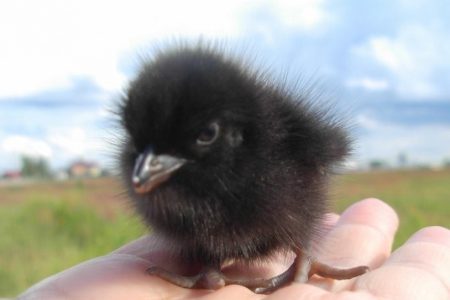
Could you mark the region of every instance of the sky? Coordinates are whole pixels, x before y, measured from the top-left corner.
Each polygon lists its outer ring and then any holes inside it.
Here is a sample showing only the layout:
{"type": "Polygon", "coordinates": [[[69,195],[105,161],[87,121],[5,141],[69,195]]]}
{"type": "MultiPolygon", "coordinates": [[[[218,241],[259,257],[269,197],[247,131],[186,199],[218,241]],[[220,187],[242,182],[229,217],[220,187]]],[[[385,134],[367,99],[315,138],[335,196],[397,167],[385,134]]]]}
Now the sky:
{"type": "Polygon", "coordinates": [[[391,0],[368,1],[348,0],[261,1],[246,0],[209,1],[205,0],[177,1],[173,0],[159,1],[130,0],[122,1],[0,1],[0,172],[19,168],[21,155],[47,158],[55,169],[63,168],[76,159],[94,160],[106,166],[112,166],[113,136],[118,133],[110,111],[138,70],[140,57],[150,54],[157,45],[167,44],[174,40],[195,40],[199,38],[216,41],[226,45],[233,53],[256,57],[257,65],[266,67],[280,79],[286,74],[291,82],[313,82],[321,102],[332,102],[349,123],[356,147],[348,164],[361,167],[378,158],[394,165],[402,152],[411,163],[438,165],[450,158],[450,2],[446,0],[391,0]]]}

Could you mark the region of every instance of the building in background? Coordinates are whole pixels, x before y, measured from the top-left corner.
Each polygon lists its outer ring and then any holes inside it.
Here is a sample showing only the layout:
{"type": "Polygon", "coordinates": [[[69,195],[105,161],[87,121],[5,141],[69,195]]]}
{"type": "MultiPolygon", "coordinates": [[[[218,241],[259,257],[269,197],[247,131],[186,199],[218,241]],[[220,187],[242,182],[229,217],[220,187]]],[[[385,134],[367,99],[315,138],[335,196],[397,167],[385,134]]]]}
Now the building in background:
{"type": "Polygon", "coordinates": [[[9,171],[5,171],[2,175],[1,178],[8,180],[20,180],[22,177],[22,175],[20,171],[18,170],[7,170],[9,171]]]}
{"type": "Polygon", "coordinates": [[[70,177],[79,178],[89,178],[98,177],[102,175],[102,170],[98,164],[94,162],[90,162],[81,160],[80,160],[73,162],[68,168],[68,173],[70,177]]]}

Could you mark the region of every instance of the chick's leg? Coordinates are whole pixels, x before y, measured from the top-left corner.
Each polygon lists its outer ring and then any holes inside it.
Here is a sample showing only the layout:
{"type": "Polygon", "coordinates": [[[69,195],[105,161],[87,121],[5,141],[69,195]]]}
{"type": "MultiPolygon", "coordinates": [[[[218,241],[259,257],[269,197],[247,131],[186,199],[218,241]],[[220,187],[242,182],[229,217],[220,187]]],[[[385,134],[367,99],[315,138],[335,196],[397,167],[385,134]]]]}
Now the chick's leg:
{"type": "Polygon", "coordinates": [[[295,274],[295,265],[293,264],[289,269],[280,275],[269,279],[230,279],[217,269],[213,268],[206,268],[198,274],[193,276],[184,276],[171,272],[159,267],[152,267],[147,269],[147,273],[158,277],[175,285],[185,288],[218,289],[224,286],[233,284],[242,285],[257,293],[265,293],[276,289],[293,281],[295,274]]]}
{"type": "Polygon", "coordinates": [[[332,267],[317,261],[313,258],[298,250],[297,256],[291,266],[284,273],[268,279],[233,279],[226,276],[217,268],[206,268],[198,274],[193,276],[184,276],[174,273],[168,271],[158,267],[152,267],[147,270],[148,273],[159,277],[178,286],[186,288],[218,289],[226,285],[236,284],[245,286],[256,293],[267,293],[294,282],[303,283],[307,282],[309,278],[315,274],[324,277],[341,280],[348,279],[361,275],[367,272],[369,268],[366,266],[359,266],[352,268],[343,269],[332,267]]]}
{"type": "Polygon", "coordinates": [[[366,273],[369,269],[367,266],[359,266],[352,268],[343,269],[332,267],[317,261],[313,258],[298,250],[297,256],[293,263],[286,271],[279,275],[268,279],[240,280],[232,281],[234,280],[225,280],[226,284],[240,284],[247,287],[256,293],[267,293],[275,290],[292,282],[304,283],[308,281],[309,278],[315,274],[324,277],[341,280],[344,279],[349,279],[366,273]]]}
{"type": "Polygon", "coordinates": [[[336,268],[322,263],[318,261],[312,260],[311,267],[309,273],[309,277],[316,274],[322,277],[334,279],[339,280],[350,279],[361,275],[369,271],[369,266],[358,266],[351,268],[341,269],[343,268],[336,268]]]}

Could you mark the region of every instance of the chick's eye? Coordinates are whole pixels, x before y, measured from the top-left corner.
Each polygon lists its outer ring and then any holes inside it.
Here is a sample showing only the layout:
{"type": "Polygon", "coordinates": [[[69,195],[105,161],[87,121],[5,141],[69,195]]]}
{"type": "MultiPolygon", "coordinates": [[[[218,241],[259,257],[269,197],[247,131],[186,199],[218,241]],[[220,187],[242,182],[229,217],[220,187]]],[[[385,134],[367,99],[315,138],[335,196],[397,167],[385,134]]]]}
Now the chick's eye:
{"type": "Polygon", "coordinates": [[[213,122],[203,129],[199,134],[196,141],[197,145],[204,146],[210,145],[216,140],[219,135],[219,132],[220,128],[217,122],[213,122]]]}

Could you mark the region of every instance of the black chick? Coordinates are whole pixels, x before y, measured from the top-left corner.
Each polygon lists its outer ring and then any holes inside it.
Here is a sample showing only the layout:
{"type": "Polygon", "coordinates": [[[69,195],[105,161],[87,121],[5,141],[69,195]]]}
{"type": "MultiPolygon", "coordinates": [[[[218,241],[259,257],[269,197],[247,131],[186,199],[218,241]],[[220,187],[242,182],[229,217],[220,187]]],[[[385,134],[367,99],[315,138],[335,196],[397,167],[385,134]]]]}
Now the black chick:
{"type": "Polygon", "coordinates": [[[223,54],[213,47],[200,45],[177,46],[163,50],[145,64],[136,79],[132,81],[120,106],[120,117],[127,135],[121,149],[121,171],[134,204],[146,223],[156,232],[174,241],[174,252],[187,261],[205,266],[198,276],[186,277],[168,272],[161,268],[150,268],[149,272],[183,287],[215,288],[234,283],[242,284],[257,292],[267,292],[293,281],[305,281],[313,274],[341,279],[354,277],[366,271],[364,266],[343,270],[336,269],[322,264],[307,255],[310,243],[326,211],[326,185],[332,168],[349,153],[350,142],[345,130],[330,115],[312,108],[310,101],[301,95],[295,95],[266,80],[264,74],[252,72],[239,61],[223,54]],[[250,262],[264,259],[278,251],[295,251],[297,258],[291,267],[281,275],[268,279],[233,280],[224,276],[220,271],[221,264],[229,260],[250,262]]]}

